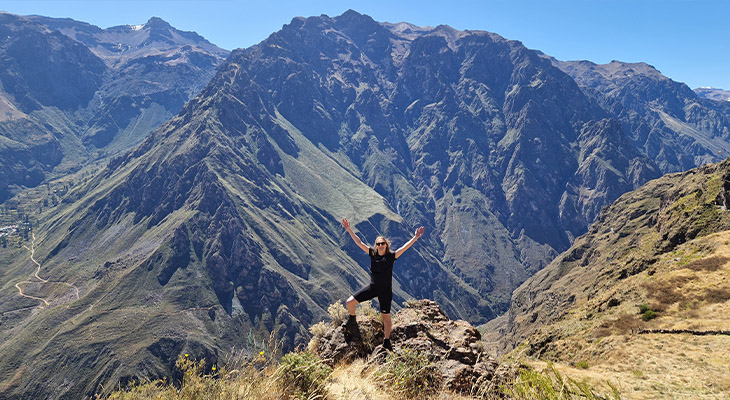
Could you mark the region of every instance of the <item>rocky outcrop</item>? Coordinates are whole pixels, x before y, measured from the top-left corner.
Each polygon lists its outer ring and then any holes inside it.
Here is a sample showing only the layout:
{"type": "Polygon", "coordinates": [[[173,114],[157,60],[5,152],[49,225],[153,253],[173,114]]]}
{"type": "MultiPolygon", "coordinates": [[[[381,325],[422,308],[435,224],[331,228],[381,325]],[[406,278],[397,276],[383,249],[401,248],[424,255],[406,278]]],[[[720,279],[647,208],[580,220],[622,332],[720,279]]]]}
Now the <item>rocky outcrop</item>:
{"type": "MultiPolygon", "coordinates": [[[[481,336],[478,330],[466,321],[449,319],[437,303],[430,300],[409,301],[404,308],[393,315],[394,322],[391,337],[394,352],[411,349],[428,355],[446,388],[456,391],[465,392],[472,390],[477,384],[496,379],[498,365],[495,359],[486,354],[480,343],[481,336]]],[[[333,327],[313,339],[314,345],[310,347],[326,362],[331,365],[357,358],[369,358],[370,362],[375,363],[383,361],[386,351],[381,344],[383,339],[382,324],[376,317],[359,316],[357,325],[344,324],[333,327]]]]}

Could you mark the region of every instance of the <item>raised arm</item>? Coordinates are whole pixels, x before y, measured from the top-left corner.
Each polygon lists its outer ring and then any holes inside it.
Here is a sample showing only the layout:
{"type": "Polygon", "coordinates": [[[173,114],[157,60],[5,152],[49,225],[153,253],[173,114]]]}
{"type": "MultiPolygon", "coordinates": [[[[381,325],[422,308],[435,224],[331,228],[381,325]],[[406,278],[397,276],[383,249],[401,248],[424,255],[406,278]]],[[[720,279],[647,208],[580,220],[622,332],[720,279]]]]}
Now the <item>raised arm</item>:
{"type": "Polygon", "coordinates": [[[415,230],[414,237],[412,238],[395,252],[395,258],[397,259],[420,238],[423,234],[425,230],[426,229],[422,226],[415,230]]]}
{"type": "Polygon", "coordinates": [[[361,248],[364,252],[369,253],[369,246],[362,242],[362,240],[351,230],[350,222],[345,218],[342,219],[342,224],[343,226],[349,234],[357,246],[361,248]]]}

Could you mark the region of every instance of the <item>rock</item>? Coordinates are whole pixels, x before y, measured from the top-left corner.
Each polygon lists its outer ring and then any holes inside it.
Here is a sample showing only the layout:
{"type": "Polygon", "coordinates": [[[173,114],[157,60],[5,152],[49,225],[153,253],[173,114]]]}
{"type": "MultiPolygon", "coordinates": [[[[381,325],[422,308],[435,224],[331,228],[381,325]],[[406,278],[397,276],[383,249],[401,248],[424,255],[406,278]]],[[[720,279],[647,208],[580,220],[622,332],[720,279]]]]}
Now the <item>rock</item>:
{"type": "Polygon", "coordinates": [[[429,300],[419,300],[408,304],[394,316],[394,323],[391,339],[395,349],[410,348],[427,352],[432,358],[445,386],[450,390],[462,392],[468,391],[481,379],[491,379],[498,365],[494,359],[485,353],[480,344],[481,334],[469,323],[461,320],[455,321],[449,319],[444,313],[436,302],[429,300]]]}
{"type": "Polygon", "coordinates": [[[344,361],[348,362],[358,358],[364,358],[372,354],[376,348],[383,340],[383,328],[382,323],[374,318],[370,318],[362,316],[358,316],[358,323],[353,325],[346,324],[339,325],[329,330],[322,336],[316,338],[318,344],[315,351],[323,361],[332,366],[344,361]]]}
{"type": "MultiPolygon", "coordinates": [[[[461,320],[455,321],[449,319],[436,302],[429,300],[419,300],[410,302],[393,316],[394,323],[391,338],[394,352],[412,349],[428,355],[446,388],[459,392],[469,392],[480,383],[492,381],[496,375],[498,363],[484,351],[480,343],[481,335],[470,323],[461,320]]],[[[368,358],[371,365],[384,362],[387,352],[381,345],[383,339],[382,324],[376,317],[358,316],[358,324],[349,326],[346,323],[329,329],[325,334],[315,337],[315,352],[326,362],[332,366],[342,361],[351,361],[357,358],[368,358]]]]}

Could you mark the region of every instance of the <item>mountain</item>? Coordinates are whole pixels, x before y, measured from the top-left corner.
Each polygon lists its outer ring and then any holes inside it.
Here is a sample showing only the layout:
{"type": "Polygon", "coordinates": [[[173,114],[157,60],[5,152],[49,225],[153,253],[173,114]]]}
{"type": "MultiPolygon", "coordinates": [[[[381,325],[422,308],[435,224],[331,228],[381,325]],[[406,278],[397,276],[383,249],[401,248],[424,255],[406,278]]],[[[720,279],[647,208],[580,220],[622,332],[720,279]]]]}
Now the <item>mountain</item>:
{"type": "Polygon", "coordinates": [[[550,58],[554,64],[574,78],[588,96],[594,99],[614,118],[620,121],[631,142],[643,153],[655,161],[663,173],[684,171],[707,163],[718,162],[730,155],[730,129],[730,104],[702,98],[683,83],[673,81],[663,75],[654,67],[644,63],[625,63],[617,61],[602,65],[584,61],[563,62],[550,58]]]}
{"type": "Polygon", "coordinates": [[[720,101],[726,101],[730,100],[730,91],[709,87],[703,87],[701,88],[694,89],[694,92],[700,97],[720,101]]]}
{"type": "Polygon", "coordinates": [[[205,86],[228,52],[218,48],[196,34],[177,30],[158,18],[152,18],[146,25],[117,27],[103,29],[77,21],[34,16],[24,17],[6,13],[0,13],[0,31],[6,39],[0,44],[0,144],[0,201],[6,200],[21,187],[37,187],[50,173],[63,174],[77,170],[91,161],[127,150],[140,142],[154,129],[177,113],[184,104],[205,86]]]}
{"type": "Polygon", "coordinates": [[[680,173],[667,175],[620,197],[615,203],[603,210],[587,233],[576,240],[573,246],[515,290],[509,313],[488,324],[487,330],[494,331],[500,351],[525,355],[543,360],[590,366],[593,375],[621,382],[621,393],[629,398],[664,397],[669,393],[691,397],[726,396],[730,389],[724,372],[719,372],[728,361],[727,354],[716,351],[727,345],[728,305],[730,290],[726,277],[730,267],[727,246],[730,235],[730,215],[727,201],[730,189],[730,160],[680,173]],[[641,384],[648,380],[652,382],[651,388],[641,384]]]}
{"type": "Polygon", "coordinates": [[[303,328],[325,317],[327,306],[343,299],[367,281],[367,258],[345,233],[338,220],[347,216],[367,243],[382,232],[397,246],[408,241],[417,225],[426,225],[426,235],[395,264],[394,301],[398,309],[410,298],[435,299],[449,317],[482,324],[508,309],[513,290],[574,243],[607,204],[661,174],[661,169],[628,134],[624,124],[572,78],[539,53],[492,33],[379,22],[351,10],[338,17],[296,18],[258,45],[233,51],[207,86],[172,118],[131,151],[117,155],[92,180],[75,182],[61,204],[39,216],[30,253],[16,247],[0,277],[0,313],[6,318],[0,328],[0,381],[7,398],[67,398],[89,395],[144,377],[170,377],[178,354],[190,353],[211,363],[274,332],[287,349],[306,342],[310,334],[303,328]]]}

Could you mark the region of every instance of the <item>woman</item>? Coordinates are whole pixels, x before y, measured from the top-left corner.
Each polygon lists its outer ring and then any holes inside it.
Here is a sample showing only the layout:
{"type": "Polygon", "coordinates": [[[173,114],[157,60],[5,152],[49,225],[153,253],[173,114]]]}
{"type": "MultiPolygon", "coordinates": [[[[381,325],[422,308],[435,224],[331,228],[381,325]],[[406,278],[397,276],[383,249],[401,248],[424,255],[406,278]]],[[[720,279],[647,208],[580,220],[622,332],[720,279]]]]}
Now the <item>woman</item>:
{"type": "Polygon", "coordinates": [[[352,230],[348,219],[342,218],[342,224],[357,246],[369,254],[371,260],[370,267],[371,283],[348,298],[346,304],[349,313],[348,326],[356,324],[356,304],[378,297],[383,322],[384,336],[383,347],[392,351],[390,340],[392,325],[390,313],[392,298],[392,272],[394,262],[423,235],[425,229],[421,225],[415,232],[414,237],[393,253],[390,248],[390,242],[382,236],[378,236],[375,241],[375,247],[370,249],[352,230]]]}

